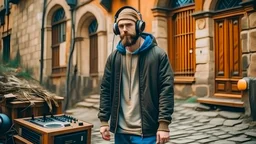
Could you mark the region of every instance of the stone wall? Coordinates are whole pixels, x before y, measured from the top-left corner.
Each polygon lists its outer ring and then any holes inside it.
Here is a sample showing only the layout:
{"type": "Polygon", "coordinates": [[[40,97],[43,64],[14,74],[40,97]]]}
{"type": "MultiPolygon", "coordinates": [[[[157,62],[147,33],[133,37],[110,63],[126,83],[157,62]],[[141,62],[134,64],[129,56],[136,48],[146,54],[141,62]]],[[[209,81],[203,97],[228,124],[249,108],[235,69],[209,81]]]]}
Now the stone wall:
{"type": "Polygon", "coordinates": [[[25,0],[27,1],[22,0],[17,6],[17,7],[14,12],[13,10],[13,22],[11,38],[12,52],[11,50],[12,55],[16,55],[16,52],[19,50],[21,56],[22,64],[23,66],[28,68],[33,69],[33,74],[36,79],[39,79],[40,65],[40,59],[41,45],[40,38],[42,11],[43,1],[41,0],[25,0]]]}

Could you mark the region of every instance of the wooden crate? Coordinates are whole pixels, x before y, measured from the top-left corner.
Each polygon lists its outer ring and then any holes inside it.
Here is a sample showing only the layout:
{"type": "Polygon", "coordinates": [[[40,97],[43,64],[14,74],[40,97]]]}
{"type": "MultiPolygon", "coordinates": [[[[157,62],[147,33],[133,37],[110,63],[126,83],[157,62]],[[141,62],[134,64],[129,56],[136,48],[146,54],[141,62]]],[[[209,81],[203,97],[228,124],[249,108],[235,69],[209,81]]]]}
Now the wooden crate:
{"type": "MultiPolygon", "coordinates": [[[[40,116],[46,114],[50,114],[49,108],[47,104],[44,100],[40,100],[40,99],[38,100],[32,100],[30,101],[34,103],[34,105],[30,105],[32,104],[28,101],[27,101],[7,100],[4,104],[1,104],[1,109],[2,113],[6,114],[11,120],[13,120],[17,118],[31,117],[32,115],[36,116],[40,116]]],[[[62,97],[56,96],[56,98],[55,99],[59,106],[60,107],[56,107],[54,103],[52,101],[52,114],[61,114],[62,112],[62,102],[64,98],[62,97]]]]}

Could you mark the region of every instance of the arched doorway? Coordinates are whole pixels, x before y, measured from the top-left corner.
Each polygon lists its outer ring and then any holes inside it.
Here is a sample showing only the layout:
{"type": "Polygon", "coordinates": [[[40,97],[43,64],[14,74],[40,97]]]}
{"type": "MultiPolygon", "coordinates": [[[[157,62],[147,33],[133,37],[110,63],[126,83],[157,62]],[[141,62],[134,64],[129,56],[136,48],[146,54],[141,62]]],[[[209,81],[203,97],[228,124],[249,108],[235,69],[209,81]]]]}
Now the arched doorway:
{"type": "Polygon", "coordinates": [[[215,10],[215,15],[213,16],[214,22],[214,39],[215,61],[215,92],[214,96],[218,97],[235,98],[241,98],[241,92],[237,88],[237,81],[242,78],[242,68],[241,61],[242,53],[240,41],[241,23],[241,19],[243,15],[243,9],[239,6],[240,0],[220,0],[216,3],[215,10]]]}

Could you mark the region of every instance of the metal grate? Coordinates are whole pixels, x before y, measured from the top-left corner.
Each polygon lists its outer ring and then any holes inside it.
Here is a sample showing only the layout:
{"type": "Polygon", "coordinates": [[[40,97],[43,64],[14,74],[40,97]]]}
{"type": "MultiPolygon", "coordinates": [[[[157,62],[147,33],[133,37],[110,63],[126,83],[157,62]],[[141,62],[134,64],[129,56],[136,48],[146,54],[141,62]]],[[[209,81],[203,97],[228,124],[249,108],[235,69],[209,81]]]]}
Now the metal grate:
{"type": "Polygon", "coordinates": [[[176,76],[189,76],[189,77],[194,75],[195,67],[195,33],[194,18],[190,15],[195,11],[192,9],[188,10],[176,13],[176,14],[173,21],[174,23],[174,31],[173,29],[174,35],[174,47],[173,45],[174,51],[174,71],[176,76]]]}
{"type": "Polygon", "coordinates": [[[172,7],[175,8],[176,8],[184,6],[189,4],[194,3],[194,0],[175,0],[174,2],[173,0],[172,7]]]}

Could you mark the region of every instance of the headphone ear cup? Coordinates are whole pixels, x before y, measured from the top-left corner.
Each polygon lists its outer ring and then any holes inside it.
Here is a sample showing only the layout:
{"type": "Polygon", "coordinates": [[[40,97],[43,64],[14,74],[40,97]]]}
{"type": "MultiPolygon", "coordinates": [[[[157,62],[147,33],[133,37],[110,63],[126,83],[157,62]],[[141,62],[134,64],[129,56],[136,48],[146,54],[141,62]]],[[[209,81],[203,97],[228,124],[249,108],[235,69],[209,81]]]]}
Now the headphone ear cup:
{"type": "Polygon", "coordinates": [[[142,33],[144,31],[145,27],[145,22],[141,20],[138,20],[136,23],[136,32],[138,33],[142,33]]]}
{"type": "Polygon", "coordinates": [[[120,33],[120,31],[119,31],[117,23],[114,23],[113,26],[113,31],[115,35],[119,35],[120,33]]]}

